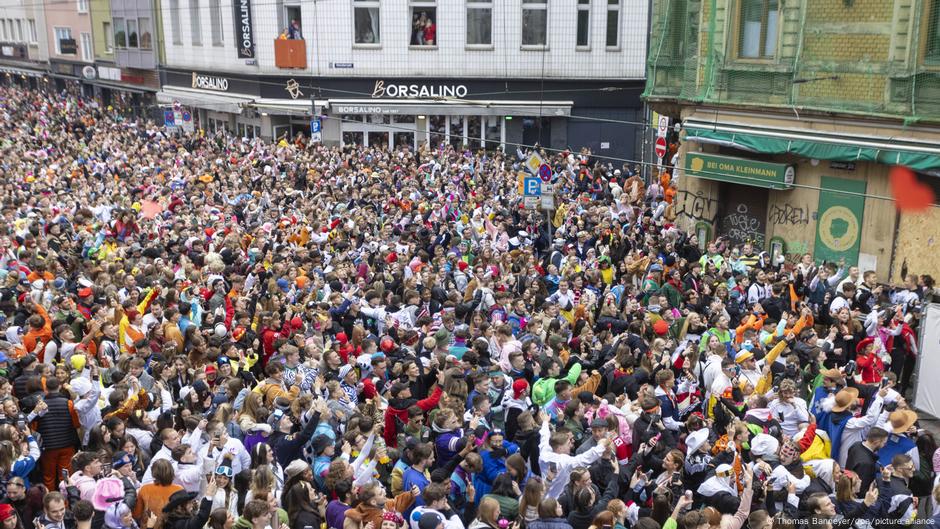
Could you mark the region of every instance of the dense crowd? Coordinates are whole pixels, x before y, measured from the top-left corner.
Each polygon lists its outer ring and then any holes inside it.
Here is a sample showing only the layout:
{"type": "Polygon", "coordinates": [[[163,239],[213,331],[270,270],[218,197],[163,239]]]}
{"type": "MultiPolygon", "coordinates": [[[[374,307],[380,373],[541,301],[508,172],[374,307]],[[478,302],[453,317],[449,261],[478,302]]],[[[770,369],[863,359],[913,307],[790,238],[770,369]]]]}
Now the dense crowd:
{"type": "Polygon", "coordinates": [[[4,529],[140,528],[453,529],[737,529],[934,524],[940,454],[906,400],[918,347],[915,336],[922,304],[934,300],[933,278],[912,276],[895,288],[880,282],[874,272],[803,256],[795,262],[722,239],[703,241],[677,227],[673,205],[676,183],[667,172],[647,182],[630,165],[616,168],[582,152],[540,152],[553,169],[557,209],[549,216],[523,208],[516,176],[530,150],[470,152],[433,142],[415,150],[309,145],[300,137],[268,142],[201,133],[179,136],[86,99],[0,87],[0,167],[3,175],[0,292],[0,520],[4,529]]]}

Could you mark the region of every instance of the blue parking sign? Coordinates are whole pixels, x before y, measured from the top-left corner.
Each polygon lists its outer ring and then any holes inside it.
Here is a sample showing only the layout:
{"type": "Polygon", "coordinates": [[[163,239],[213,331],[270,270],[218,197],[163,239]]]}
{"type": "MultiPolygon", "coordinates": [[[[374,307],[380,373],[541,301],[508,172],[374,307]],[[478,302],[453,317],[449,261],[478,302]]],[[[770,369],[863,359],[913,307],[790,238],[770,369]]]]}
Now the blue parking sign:
{"type": "Polygon", "coordinates": [[[315,134],[321,132],[321,123],[319,119],[312,119],[310,123],[310,125],[311,133],[315,134]]]}
{"type": "Polygon", "coordinates": [[[541,183],[539,178],[532,177],[528,177],[524,179],[524,196],[537,196],[541,195],[541,183]]]}
{"type": "Polygon", "coordinates": [[[175,120],[174,111],[171,109],[164,111],[164,119],[166,127],[175,127],[175,120]]]}

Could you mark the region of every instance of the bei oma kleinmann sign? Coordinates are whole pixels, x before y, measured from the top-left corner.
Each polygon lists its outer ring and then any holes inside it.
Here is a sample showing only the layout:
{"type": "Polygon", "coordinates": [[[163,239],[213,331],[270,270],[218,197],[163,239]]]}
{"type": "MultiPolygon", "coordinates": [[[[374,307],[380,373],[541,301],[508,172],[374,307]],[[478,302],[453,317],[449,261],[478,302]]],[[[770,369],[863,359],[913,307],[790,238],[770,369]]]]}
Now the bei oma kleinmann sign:
{"type": "Polygon", "coordinates": [[[711,154],[690,152],[685,154],[685,167],[687,175],[695,177],[732,183],[779,190],[792,189],[794,178],[794,170],[793,166],[711,154]]]}

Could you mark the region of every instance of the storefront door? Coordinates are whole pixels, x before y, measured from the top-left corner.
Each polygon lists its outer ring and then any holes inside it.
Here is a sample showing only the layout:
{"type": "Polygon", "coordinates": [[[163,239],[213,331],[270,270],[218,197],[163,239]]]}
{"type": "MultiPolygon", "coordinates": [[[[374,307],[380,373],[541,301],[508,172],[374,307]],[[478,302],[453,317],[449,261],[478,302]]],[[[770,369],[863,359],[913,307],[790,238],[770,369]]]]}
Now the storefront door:
{"type": "Polygon", "coordinates": [[[720,193],[722,200],[722,208],[719,212],[717,219],[718,234],[727,236],[733,245],[742,245],[747,242],[751,242],[758,250],[764,249],[766,236],[767,203],[769,194],[766,188],[727,183],[722,183],[720,193]]]}

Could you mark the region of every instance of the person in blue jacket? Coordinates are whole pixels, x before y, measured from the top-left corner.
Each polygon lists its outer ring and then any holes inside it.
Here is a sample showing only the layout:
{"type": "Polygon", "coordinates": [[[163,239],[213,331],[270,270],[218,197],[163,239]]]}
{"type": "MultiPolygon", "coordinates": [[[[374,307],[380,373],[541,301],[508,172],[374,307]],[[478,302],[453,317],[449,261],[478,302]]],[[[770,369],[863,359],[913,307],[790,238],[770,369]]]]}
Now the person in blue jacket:
{"type": "Polygon", "coordinates": [[[493,482],[498,475],[507,471],[505,462],[508,456],[518,452],[519,448],[516,444],[505,440],[503,431],[495,428],[487,437],[481,448],[480,453],[483,470],[475,475],[473,482],[476,493],[474,502],[478,504],[481,498],[490,492],[493,482]]]}
{"type": "MultiPolygon", "coordinates": [[[[402,490],[407,491],[417,486],[418,491],[423,492],[425,488],[430,482],[430,470],[433,466],[434,462],[434,451],[431,443],[425,443],[418,446],[411,452],[412,464],[407,467],[403,473],[402,490]]],[[[425,504],[422,495],[417,495],[414,503],[403,514],[407,520],[415,507],[425,504]]]]}

